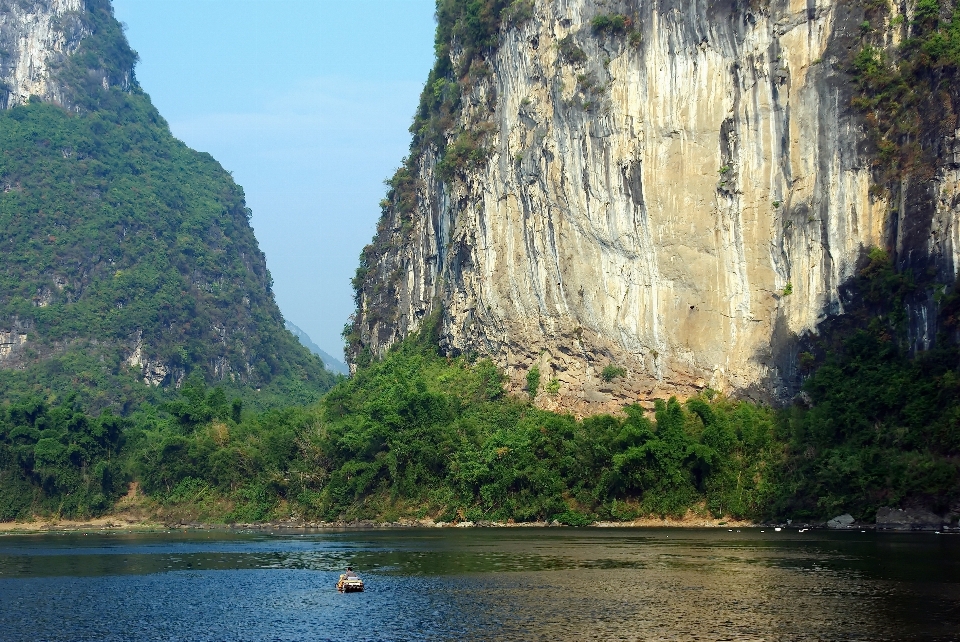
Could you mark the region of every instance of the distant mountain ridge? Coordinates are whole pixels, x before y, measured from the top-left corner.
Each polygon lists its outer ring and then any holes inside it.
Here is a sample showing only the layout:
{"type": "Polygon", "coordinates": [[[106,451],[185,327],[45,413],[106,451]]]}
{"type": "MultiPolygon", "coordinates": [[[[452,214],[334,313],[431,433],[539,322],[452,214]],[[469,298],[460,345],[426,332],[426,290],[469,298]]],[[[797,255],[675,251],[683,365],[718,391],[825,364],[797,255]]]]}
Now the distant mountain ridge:
{"type": "Polygon", "coordinates": [[[314,343],[308,334],[287,319],[285,325],[286,329],[299,339],[300,343],[305,347],[321,358],[326,368],[335,373],[349,376],[349,368],[345,363],[331,356],[314,343]]]}

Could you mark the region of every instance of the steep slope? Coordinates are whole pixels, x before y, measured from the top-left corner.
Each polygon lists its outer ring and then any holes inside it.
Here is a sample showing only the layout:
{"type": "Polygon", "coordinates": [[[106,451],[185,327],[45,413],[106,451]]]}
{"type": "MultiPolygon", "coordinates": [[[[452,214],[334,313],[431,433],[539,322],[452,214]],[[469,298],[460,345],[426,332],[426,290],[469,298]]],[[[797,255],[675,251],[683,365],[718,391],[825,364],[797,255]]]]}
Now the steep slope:
{"type": "Polygon", "coordinates": [[[0,0],[0,67],[8,110],[0,114],[0,390],[6,396],[27,391],[48,394],[79,393],[89,409],[118,404],[128,407],[177,386],[193,370],[257,404],[313,401],[332,384],[333,375],[286,330],[271,291],[270,277],[248,220],[243,192],[211,156],[191,150],[175,138],[136,82],[132,68],[136,60],[106,0],[42,0],[10,2],[0,0]]]}
{"type": "Polygon", "coordinates": [[[896,81],[912,44],[942,40],[945,53],[955,48],[950,6],[931,2],[933,17],[924,23],[913,2],[859,4],[847,0],[781,1],[730,4],[573,0],[439,3],[436,66],[429,79],[413,129],[412,154],[393,180],[374,241],[363,254],[355,283],[358,308],[347,342],[354,364],[381,354],[434,310],[443,308],[441,343],[448,352],[488,354],[507,371],[514,391],[525,387],[531,370],[553,383],[555,395],[541,393],[538,403],[585,414],[706,388],[783,399],[797,391],[797,339],[844,309],[843,287],[871,247],[889,247],[898,269],[914,271],[929,287],[908,303],[909,339],[912,349],[930,348],[939,329],[935,293],[951,289],[957,268],[956,60],[914,44],[927,60],[914,65],[914,76],[896,81]],[[906,96],[891,91],[900,84],[912,89],[906,96]],[[897,104],[915,109],[899,119],[897,104]],[[916,123],[899,129],[885,121],[916,123]]]}

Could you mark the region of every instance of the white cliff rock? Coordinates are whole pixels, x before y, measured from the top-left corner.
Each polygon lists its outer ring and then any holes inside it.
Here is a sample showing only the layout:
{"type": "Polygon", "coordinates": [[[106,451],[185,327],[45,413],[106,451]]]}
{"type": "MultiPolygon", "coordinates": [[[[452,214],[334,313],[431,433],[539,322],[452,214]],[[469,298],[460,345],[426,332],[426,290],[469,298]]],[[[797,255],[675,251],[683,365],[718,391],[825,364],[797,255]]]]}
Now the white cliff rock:
{"type": "Polygon", "coordinates": [[[0,364],[14,356],[27,344],[28,335],[20,332],[12,332],[0,331],[0,364]]]}
{"type": "Polygon", "coordinates": [[[0,109],[26,103],[32,95],[54,102],[62,102],[61,89],[51,76],[54,67],[77,49],[81,40],[89,34],[82,20],[84,5],[82,0],[34,0],[28,3],[14,0],[0,0],[0,91],[0,109]]]}
{"type": "MultiPolygon", "coordinates": [[[[443,306],[441,342],[449,351],[486,353],[507,370],[513,391],[521,390],[527,369],[538,363],[545,383],[555,377],[561,385],[557,395],[541,393],[538,404],[582,413],[617,409],[624,403],[692,393],[704,388],[777,397],[795,358],[789,343],[830,314],[843,312],[837,286],[853,276],[863,250],[884,245],[896,211],[884,198],[871,195],[872,175],[861,118],[850,106],[849,45],[860,16],[833,0],[777,1],[757,11],[705,3],[560,1],[536,1],[534,17],[519,27],[503,27],[489,78],[475,84],[460,118],[465,129],[484,121],[494,123],[487,163],[457,180],[440,181],[435,154],[425,153],[419,162],[419,205],[408,231],[397,216],[380,230],[380,239],[392,239],[368,283],[397,282],[392,300],[366,286],[359,297],[359,333],[374,355],[417,328],[436,306],[443,306]],[[635,15],[639,41],[591,30],[590,19],[613,10],[635,15]],[[568,64],[557,50],[567,36],[587,54],[583,64],[568,64]],[[605,383],[599,374],[609,363],[624,367],[628,375],[605,383]]],[[[951,276],[958,265],[957,163],[938,176],[936,216],[926,246],[951,276]]]]}

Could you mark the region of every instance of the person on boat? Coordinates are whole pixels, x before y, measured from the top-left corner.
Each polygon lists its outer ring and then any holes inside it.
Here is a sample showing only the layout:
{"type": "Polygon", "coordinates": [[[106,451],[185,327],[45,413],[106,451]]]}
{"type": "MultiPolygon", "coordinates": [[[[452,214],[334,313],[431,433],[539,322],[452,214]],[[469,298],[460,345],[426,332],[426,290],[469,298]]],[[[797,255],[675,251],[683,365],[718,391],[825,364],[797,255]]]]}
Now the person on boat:
{"type": "Polygon", "coordinates": [[[346,570],[345,577],[348,579],[357,579],[360,577],[353,571],[352,567],[348,566],[346,570]]]}

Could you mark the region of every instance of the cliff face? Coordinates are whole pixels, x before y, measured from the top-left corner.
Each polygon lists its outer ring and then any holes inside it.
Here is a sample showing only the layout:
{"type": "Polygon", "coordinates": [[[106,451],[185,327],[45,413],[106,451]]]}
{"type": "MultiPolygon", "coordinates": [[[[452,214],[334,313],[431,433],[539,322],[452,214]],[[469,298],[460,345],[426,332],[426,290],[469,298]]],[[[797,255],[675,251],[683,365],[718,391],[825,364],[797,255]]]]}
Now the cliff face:
{"type": "Polygon", "coordinates": [[[81,42],[90,32],[83,19],[84,4],[82,0],[41,0],[21,3],[16,0],[0,0],[0,109],[26,103],[32,94],[49,101],[63,102],[63,90],[54,77],[56,68],[71,54],[77,50],[81,42]]]}
{"type": "MultiPolygon", "coordinates": [[[[487,124],[485,161],[443,181],[435,150],[428,146],[415,162],[417,210],[408,218],[398,214],[397,202],[388,205],[359,284],[354,351],[377,354],[416,328],[433,309],[442,306],[441,343],[449,351],[487,354],[507,369],[514,390],[521,390],[528,369],[538,364],[543,382],[556,378],[554,396],[541,391],[537,403],[584,412],[616,409],[621,403],[694,392],[705,387],[774,398],[791,394],[797,338],[843,308],[839,287],[854,274],[859,256],[870,246],[891,247],[899,264],[929,267],[951,284],[958,264],[957,158],[954,154],[921,186],[906,179],[873,191],[874,172],[862,114],[853,108],[850,63],[862,34],[863,8],[848,1],[775,1],[763,6],[699,2],[535,1],[529,20],[500,26],[498,47],[488,60],[490,71],[469,85],[454,133],[487,124]],[[605,382],[600,370],[612,364],[626,369],[626,376],[605,382]],[[595,18],[613,14],[627,19],[607,27],[595,18]]],[[[932,341],[931,314],[921,305],[913,310],[912,333],[920,347],[932,341]]]]}

